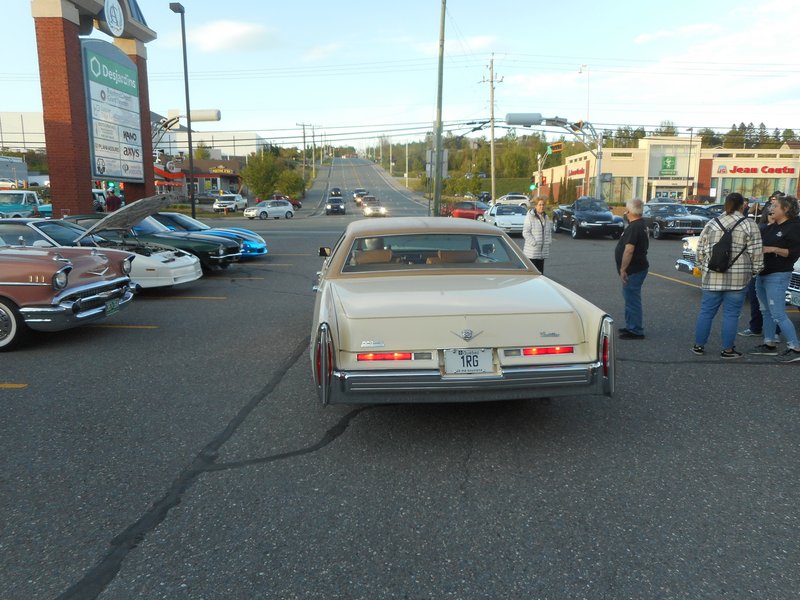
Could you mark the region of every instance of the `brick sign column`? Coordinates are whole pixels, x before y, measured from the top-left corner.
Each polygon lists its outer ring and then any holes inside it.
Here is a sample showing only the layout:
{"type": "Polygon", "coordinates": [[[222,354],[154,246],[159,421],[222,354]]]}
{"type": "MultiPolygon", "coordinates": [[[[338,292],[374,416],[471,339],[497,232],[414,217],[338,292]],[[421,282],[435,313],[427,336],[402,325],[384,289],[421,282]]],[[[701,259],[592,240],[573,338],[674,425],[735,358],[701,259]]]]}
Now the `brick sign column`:
{"type": "Polygon", "coordinates": [[[64,3],[40,2],[35,0],[32,4],[36,32],[42,95],[44,126],[54,211],[54,217],[60,217],[65,210],[74,214],[92,212],[91,179],[89,157],[89,143],[79,35],[80,18],[77,9],[64,3]]]}

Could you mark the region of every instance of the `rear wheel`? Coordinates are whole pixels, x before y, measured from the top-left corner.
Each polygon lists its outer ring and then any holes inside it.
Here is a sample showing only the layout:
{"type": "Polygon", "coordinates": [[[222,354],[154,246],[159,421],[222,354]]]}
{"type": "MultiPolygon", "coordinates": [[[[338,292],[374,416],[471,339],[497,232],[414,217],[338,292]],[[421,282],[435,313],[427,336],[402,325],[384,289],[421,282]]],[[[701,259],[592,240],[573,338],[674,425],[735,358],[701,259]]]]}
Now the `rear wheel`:
{"type": "Polygon", "coordinates": [[[10,350],[18,344],[25,336],[27,332],[27,327],[24,323],[18,309],[15,304],[8,300],[0,297],[0,352],[10,350]]]}

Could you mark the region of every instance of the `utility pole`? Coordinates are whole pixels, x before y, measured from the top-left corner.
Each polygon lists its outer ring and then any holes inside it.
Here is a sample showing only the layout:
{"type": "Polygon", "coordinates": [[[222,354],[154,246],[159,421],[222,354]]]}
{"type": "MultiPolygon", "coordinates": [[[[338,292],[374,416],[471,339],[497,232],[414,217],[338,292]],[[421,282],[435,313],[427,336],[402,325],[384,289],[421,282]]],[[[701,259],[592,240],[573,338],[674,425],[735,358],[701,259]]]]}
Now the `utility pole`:
{"type": "Polygon", "coordinates": [[[443,157],[442,138],[442,102],[443,80],[443,63],[446,5],[446,0],[442,0],[441,4],[438,69],[437,104],[436,114],[435,141],[435,158],[433,212],[433,216],[438,216],[440,213],[442,182],[442,161],[443,157]]]}
{"type": "Polygon", "coordinates": [[[313,125],[311,126],[312,130],[312,179],[315,179],[316,175],[316,150],[315,133],[315,129],[313,125]]]}
{"type": "Polygon", "coordinates": [[[302,178],[305,183],[306,159],[307,148],[306,145],[306,128],[307,124],[303,123],[296,123],[297,126],[302,126],[303,130],[303,155],[302,178]]]}
{"type": "Polygon", "coordinates": [[[406,141],[405,148],[405,186],[408,190],[408,170],[409,172],[408,163],[408,141],[406,141]]]}
{"type": "Polygon", "coordinates": [[[502,82],[502,78],[496,81],[494,77],[493,60],[493,53],[489,67],[490,73],[490,77],[488,81],[490,85],[490,167],[491,191],[492,201],[496,199],[495,178],[495,129],[494,125],[495,121],[494,114],[495,105],[494,98],[495,82],[502,82]]]}

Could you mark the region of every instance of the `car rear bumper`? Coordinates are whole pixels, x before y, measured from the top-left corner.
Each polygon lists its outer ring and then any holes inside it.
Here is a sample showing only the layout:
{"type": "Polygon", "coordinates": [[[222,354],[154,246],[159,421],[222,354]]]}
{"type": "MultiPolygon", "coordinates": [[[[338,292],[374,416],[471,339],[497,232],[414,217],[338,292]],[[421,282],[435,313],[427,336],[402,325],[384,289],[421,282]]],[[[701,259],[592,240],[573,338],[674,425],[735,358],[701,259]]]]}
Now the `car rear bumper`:
{"type": "Polygon", "coordinates": [[[613,384],[603,373],[602,363],[598,362],[587,364],[505,368],[499,375],[483,376],[443,376],[439,370],[426,370],[351,372],[334,370],[328,400],[330,404],[434,403],[441,402],[476,402],[574,395],[611,395],[613,384]]]}
{"type": "Polygon", "coordinates": [[[20,308],[20,312],[27,326],[34,330],[43,331],[59,331],[75,327],[105,318],[125,307],[133,299],[134,293],[132,285],[127,279],[112,286],[107,286],[102,289],[84,289],[75,294],[72,290],[70,295],[60,300],[55,305],[34,307],[26,307],[20,308]]]}

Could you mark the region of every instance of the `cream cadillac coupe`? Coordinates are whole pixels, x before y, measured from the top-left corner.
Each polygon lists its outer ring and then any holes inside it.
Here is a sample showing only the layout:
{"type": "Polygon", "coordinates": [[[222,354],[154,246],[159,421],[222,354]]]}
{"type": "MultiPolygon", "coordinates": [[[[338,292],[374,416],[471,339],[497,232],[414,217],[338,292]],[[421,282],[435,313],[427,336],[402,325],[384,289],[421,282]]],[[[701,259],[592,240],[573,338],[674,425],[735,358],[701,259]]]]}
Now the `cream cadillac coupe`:
{"type": "Polygon", "coordinates": [[[506,234],[487,224],[468,220],[433,217],[407,217],[353,221],[333,248],[320,247],[320,256],[326,257],[317,283],[310,351],[313,377],[321,404],[461,402],[593,394],[613,395],[615,384],[615,359],[613,321],[606,313],[568,289],[541,275],[506,234]]]}

